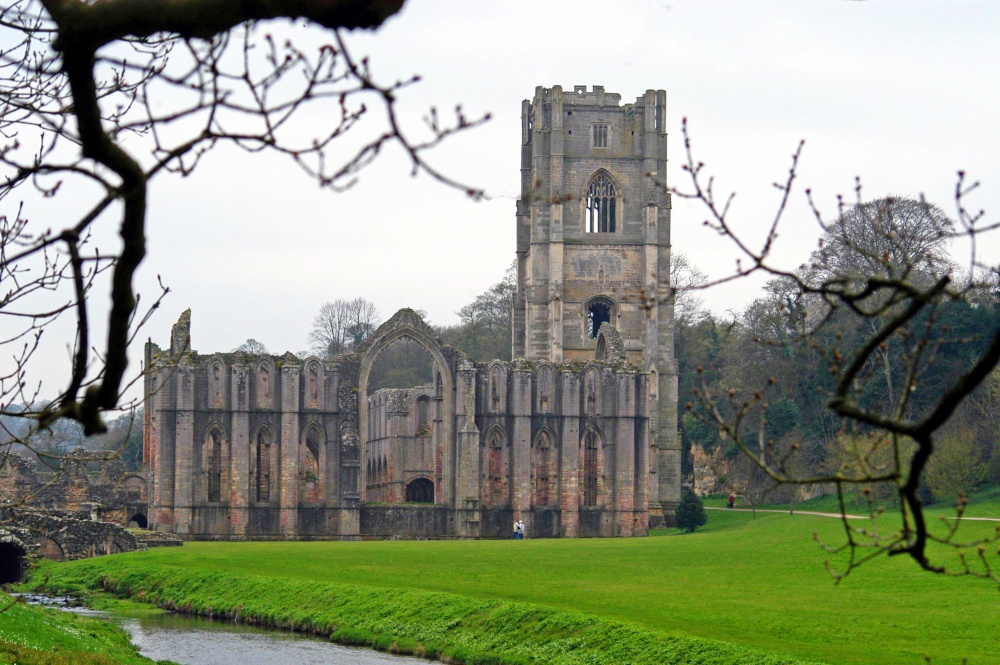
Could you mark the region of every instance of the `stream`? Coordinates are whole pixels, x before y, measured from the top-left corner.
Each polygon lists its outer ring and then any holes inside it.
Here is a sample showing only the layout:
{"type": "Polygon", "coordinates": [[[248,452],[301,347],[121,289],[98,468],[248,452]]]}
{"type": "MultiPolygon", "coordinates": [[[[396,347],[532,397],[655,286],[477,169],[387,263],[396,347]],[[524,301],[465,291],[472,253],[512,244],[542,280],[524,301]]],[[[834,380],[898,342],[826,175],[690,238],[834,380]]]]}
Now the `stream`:
{"type": "Polygon", "coordinates": [[[129,633],[142,655],[154,660],[166,659],[182,665],[286,665],[419,665],[433,662],[417,658],[391,655],[360,648],[337,645],[323,638],[182,615],[167,612],[140,616],[119,615],[78,607],[71,607],[69,598],[57,598],[25,593],[25,600],[30,603],[50,606],[77,613],[106,618],[116,623],[129,633]]]}

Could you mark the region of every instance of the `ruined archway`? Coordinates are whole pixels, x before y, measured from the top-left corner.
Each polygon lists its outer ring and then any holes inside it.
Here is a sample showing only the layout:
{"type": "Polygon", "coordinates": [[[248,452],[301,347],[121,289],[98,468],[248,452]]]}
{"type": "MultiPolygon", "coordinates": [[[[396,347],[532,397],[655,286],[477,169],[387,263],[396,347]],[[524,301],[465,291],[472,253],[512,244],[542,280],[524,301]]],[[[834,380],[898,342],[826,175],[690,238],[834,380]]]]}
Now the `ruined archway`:
{"type": "Polygon", "coordinates": [[[136,513],[130,517],[128,525],[130,527],[134,526],[143,529],[148,529],[148,520],[146,515],[142,513],[136,513]]]}
{"type": "Polygon", "coordinates": [[[406,487],[405,500],[409,503],[433,503],[434,495],[434,483],[430,479],[421,477],[411,480],[406,487]]]}
{"type": "MultiPolygon", "coordinates": [[[[433,330],[411,309],[402,309],[384,324],[359,348],[362,358],[359,370],[358,420],[362,460],[369,459],[368,443],[373,440],[373,426],[369,406],[370,388],[369,383],[374,365],[382,352],[395,342],[405,338],[419,346],[430,358],[430,375],[432,388],[428,396],[427,419],[432,424],[429,431],[423,433],[432,441],[434,457],[441,460],[440,475],[433,480],[435,503],[453,504],[454,488],[454,445],[454,379],[451,367],[433,330]]],[[[361,484],[362,500],[372,500],[366,491],[369,479],[363,478],[361,484]]],[[[415,419],[420,415],[414,412],[415,419]]]]}

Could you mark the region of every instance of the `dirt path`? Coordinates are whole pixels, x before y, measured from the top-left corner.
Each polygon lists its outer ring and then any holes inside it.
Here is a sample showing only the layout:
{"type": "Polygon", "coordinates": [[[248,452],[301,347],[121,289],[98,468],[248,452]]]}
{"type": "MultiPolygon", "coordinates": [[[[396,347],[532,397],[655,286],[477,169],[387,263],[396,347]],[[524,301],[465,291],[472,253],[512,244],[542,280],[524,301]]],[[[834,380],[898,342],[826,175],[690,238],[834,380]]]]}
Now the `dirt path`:
{"type": "MultiPolygon", "coordinates": [[[[838,513],[807,511],[794,510],[796,511],[772,509],[757,509],[756,512],[789,514],[796,515],[802,515],[819,516],[835,518],[839,518],[843,516],[838,513]]],[[[753,512],[753,509],[747,508],[735,508],[731,509],[723,507],[705,507],[706,510],[731,510],[737,512],[753,512]]],[[[853,515],[847,514],[846,519],[869,519],[868,517],[859,515],[853,515]]]]}

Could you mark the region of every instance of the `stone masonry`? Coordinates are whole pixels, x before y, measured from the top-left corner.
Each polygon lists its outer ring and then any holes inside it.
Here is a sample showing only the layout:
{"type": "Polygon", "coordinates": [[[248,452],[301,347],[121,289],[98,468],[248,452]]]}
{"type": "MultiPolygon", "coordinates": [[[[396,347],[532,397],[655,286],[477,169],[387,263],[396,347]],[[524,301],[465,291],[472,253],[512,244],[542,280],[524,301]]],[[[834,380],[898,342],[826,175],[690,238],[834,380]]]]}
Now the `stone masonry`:
{"type": "Polygon", "coordinates": [[[619,105],[620,95],[578,87],[571,93],[538,87],[534,100],[523,102],[522,195],[517,206],[518,285],[512,341],[515,361],[478,364],[436,338],[433,330],[412,310],[400,310],[353,352],[329,360],[239,353],[201,355],[191,348],[191,311],[185,312],[173,329],[169,349],[146,344],[145,454],[149,465],[150,527],[194,538],[244,539],[509,537],[513,520],[524,520],[529,537],[644,536],[652,524],[670,524],[680,491],[680,455],[676,430],[676,366],[673,354],[673,298],[668,279],[670,200],[661,183],[666,167],[665,92],[649,91],[634,104],[619,105]],[[368,391],[368,378],[381,351],[403,338],[416,342],[433,360],[432,382],[415,388],[368,391]]]}

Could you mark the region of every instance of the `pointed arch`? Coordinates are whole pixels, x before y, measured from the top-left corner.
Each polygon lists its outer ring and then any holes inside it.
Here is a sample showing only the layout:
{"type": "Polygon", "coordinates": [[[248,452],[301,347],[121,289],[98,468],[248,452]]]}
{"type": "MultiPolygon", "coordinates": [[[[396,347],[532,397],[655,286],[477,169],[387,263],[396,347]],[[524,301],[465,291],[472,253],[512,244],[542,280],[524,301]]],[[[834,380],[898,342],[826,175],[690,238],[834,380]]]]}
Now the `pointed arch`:
{"type": "Polygon", "coordinates": [[[325,495],[326,441],[325,433],[318,423],[310,422],[303,431],[299,447],[299,501],[308,504],[316,504],[322,501],[325,495]]]}
{"type": "Polygon", "coordinates": [[[582,373],[582,384],[581,395],[582,401],[581,412],[584,416],[592,418],[600,415],[601,411],[601,373],[599,367],[589,363],[584,369],[582,373]]]}
{"type": "Polygon", "coordinates": [[[580,505],[586,507],[603,507],[604,494],[603,469],[603,437],[597,428],[591,426],[586,428],[581,439],[580,448],[580,505]]]}
{"type": "Polygon", "coordinates": [[[488,382],[487,397],[487,408],[491,413],[500,414],[505,413],[507,408],[508,369],[501,361],[494,361],[489,364],[487,371],[488,382]]]}
{"type": "Polygon", "coordinates": [[[601,168],[596,171],[588,181],[583,193],[584,211],[584,232],[589,233],[614,233],[618,232],[622,198],[621,193],[622,189],[616,179],[605,169],[601,168]]]}
{"type": "Polygon", "coordinates": [[[209,360],[208,371],[209,393],[208,398],[209,404],[209,408],[213,410],[221,410],[226,408],[227,402],[227,388],[228,384],[227,379],[227,368],[222,358],[215,357],[209,360]]]}
{"type": "Polygon", "coordinates": [[[544,507],[558,504],[559,490],[558,475],[559,459],[557,439],[552,431],[547,427],[542,427],[536,434],[532,442],[531,459],[531,477],[532,487],[531,502],[533,506],[544,507]]]}
{"type": "Polygon", "coordinates": [[[483,484],[483,504],[492,507],[510,505],[510,485],[509,481],[510,455],[509,441],[506,432],[498,426],[494,426],[488,430],[483,440],[483,449],[480,457],[482,466],[483,484]]]}
{"type": "Polygon", "coordinates": [[[205,500],[210,503],[218,503],[224,501],[224,488],[228,486],[227,460],[229,459],[229,443],[225,428],[220,421],[214,421],[206,428],[202,446],[202,453],[201,458],[204,464],[205,490],[205,500]]]}
{"type": "Polygon", "coordinates": [[[551,413],[556,402],[555,379],[555,371],[550,363],[543,362],[538,365],[536,372],[536,410],[540,413],[551,413]]]}
{"type": "Polygon", "coordinates": [[[324,372],[323,367],[319,360],[315,358],[310,358],[305,361],[302,374],[303,386],[302,405],[307,409],[320,409],[323,405],[324,372]]]}
{"type": "Polygon", "coordinates": [[[260,409],[273,409],[275,399],[277,375],[274,363],[269,359],[263,359],[256,366],[255,377],[256,375],[255,405],[260,409]]]}
{"type": "Polygon", "coordinates": [[[278,446],[274,431],[269,424],[265,423],[258,427],[252,439],[251,470],[252,481],[251,486],[254,500],[259,503],[270,503],[275,502],[279,494],[277,485],[280,477],[280,471],[278,457],[278,446]]]}
{"type": "MultiPolygon", "coordinates": [[[[358,408],[359,437],[362,459],[368,454],[368,446],[372,438],[368,399],[368,382],[374,362],[383,350],[398,339],[406,336],[420,345],[430,356],[433,362],[435,393],[434,412],[441,414],[455,414],[455,380],[452,366],[433,330],[412,310],[402,309],[384,324],[357,349],[361,358],[358,383],[359,393],[357,402],[358,408]]],[[[441,461],[442,472],[437,481],[441,488],[439,495],[443,503],[454,504],[455,481],[453,469],[455,419],[448,417],[438,419],[439,425],[432,434],[435,454],[441,461]]]]}

